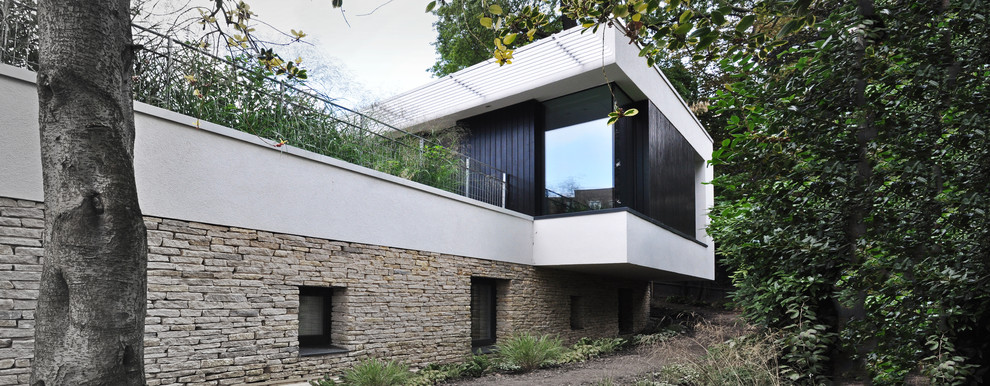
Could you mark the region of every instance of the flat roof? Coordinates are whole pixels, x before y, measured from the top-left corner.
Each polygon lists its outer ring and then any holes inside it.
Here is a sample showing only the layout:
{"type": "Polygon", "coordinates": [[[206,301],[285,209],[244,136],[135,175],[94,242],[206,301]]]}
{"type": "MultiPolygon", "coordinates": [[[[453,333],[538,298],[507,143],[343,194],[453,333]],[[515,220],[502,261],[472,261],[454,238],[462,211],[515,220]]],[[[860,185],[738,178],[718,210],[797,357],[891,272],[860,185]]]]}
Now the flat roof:
{"type": "Polygon", "coordinates": [[[658,68],[648,66],[645,58],[639,57],[639,49],[613,27],[603,27],[594,32],[578,26],[516,49],[512,63],[500,66],[493,58],[375,104],[370,108],[374,115],[396,127],[411,131],[448,128],[454,126],[457,121],[529,100],[543,101],[612,82],[616,84],[634,100],[650,99],[699,150],[711,147],[711,138],[680,96],[674,90],[669,81],[658,68]],[[700,142],[709,142],[706,147],[700,142]]]}

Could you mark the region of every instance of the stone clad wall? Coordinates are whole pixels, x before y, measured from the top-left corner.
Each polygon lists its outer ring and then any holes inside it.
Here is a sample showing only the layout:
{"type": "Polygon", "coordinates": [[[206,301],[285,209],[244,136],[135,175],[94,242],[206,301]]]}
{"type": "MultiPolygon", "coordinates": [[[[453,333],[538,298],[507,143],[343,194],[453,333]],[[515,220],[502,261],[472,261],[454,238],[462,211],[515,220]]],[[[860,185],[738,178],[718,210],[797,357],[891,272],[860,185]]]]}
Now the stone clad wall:
{"type": "MultiPolygon", "coordinates": [[[[617,289],[628,287],[643,298],[637,305],[635,326],[646,325],[649,286],[644,282],[631,282],[518,264],[314,238],[159,218],[147,217],[149,250],[145,361],[149,385],[219,385],[318,377],[327,373],[335,374],[362,358],[385,357],[420,366],[427,363],[458,361],[470,354],[470,289],[472,276],[500,279],[497,286],[497,336],[499,340],[519,331],[560,334],[569,343],[581,337],[615,336],[618,332],[617,289]],[[299,286],[334,287],[332,341],[346,353],[299,357],[297,337],[299,286]],[[570,330],[570,297],[582,297],[585,329],[570,330]]],[[[33,317],[42,256],[43,204],[0,197],[0,385],[27,384],[33,343],[33,317]]]]}
{"type": "Polygon", "coordinates": [[[30,360],[33,350],[34,316],[41,272],[42,240],[44,224],[43,204],[30,201],[14,200],[0,197],[0,385],[27,384],[30,371],[30,360]]]}

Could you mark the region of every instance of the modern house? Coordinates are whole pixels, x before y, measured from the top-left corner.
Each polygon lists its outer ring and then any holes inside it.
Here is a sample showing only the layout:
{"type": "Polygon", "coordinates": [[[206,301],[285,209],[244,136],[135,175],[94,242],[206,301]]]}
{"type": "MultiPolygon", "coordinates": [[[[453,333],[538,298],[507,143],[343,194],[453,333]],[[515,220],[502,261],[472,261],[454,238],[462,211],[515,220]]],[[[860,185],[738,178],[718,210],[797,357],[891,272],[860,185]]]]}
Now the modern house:
{"type": "MultiPolygon", "coordinates": [[[[485,62],[398,96],[377,106],[393,125],[411,132],[460,127],[465,162],[500,171],[491,181],[468,174],[456,194],[292,146],[273,146],[269,140],[142,103],[136,103],[135,165],[139,197],[148,228],[149,258],[145,361],[149,385],[208,385],[298,381],[335,373],[363,358],[384,357],[419,365],[459,360],[518,331],[558,334],[566,340],[632,333],[646,327],[651,279],[714,278],[714,244],[704,230],[713,199],[711,167],[706,164],[713,147],[711,139],[660,71],[648,66],[624,37],[607,28],[595,33],[572,29],[517,50],[513,65],[485,62]],[[615,105],[640,111],[609,126],[603,120],[615,105]]],[[[32,354],[34,309],[39,287],[44,212],[34,72],[0,64],[0,385],[27,384],[32,354]]]]}

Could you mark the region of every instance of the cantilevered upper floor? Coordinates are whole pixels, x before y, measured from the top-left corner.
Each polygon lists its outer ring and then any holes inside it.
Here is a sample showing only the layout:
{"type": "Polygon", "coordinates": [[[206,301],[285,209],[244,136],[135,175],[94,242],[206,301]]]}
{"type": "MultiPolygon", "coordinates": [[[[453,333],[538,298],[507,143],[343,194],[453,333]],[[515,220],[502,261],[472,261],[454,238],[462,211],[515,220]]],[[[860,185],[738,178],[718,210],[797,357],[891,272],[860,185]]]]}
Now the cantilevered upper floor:
{"type": "Polygon", "coordinates": [[[391,121],[408,130],[419,131],[458,126],[464,133],[462,152],[509,174],[505,207],[535,217],[534,264],[641,277],[690,277],[713,278],[714,252],[712,241],[705,231],[714,194],[711,186],[712,170],[708,163],[713,141],[661,71],[638,56],[639,49],[610,27],[596,32],[574,28],[515,50],[513,64],[501,66],[490,60],[445,77],[381,103],[377,109],[387,111],[391,121]],[[639,110],[638,115],[622,118],[610,125],[606,116],[617,108],[639,110]]]}

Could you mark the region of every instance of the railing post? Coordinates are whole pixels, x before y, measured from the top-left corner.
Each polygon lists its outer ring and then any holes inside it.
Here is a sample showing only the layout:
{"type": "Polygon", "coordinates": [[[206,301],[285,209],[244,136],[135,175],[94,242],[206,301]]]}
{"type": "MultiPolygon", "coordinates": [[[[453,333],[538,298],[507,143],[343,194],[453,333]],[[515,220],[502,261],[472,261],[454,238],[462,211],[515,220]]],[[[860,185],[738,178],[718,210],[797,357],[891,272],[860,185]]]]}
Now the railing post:
{"type": "MultiPolygon", "coordinates": [[[[164,104],[171,109],[175,109],[176,107],[172,105],[172,87],[171,83],[172,79],[172,43],[171,39],[166,38],[166,54],[165,60],[166,62],[164,74],[166,85],[164,98],[165,98],[164,104]]],[[[188,74],[180,74],[176,81],[181,82],[182,76],[188,74]]],[[[202,118],[198,116],[195,118],[202,118]]]]}
{"type": "Polygon", "coordinates": [[[470,179],[471,175],[470,166],[470,158],[465,158],[465,183],[464,196],[470,198],[470,179]]]}
{"type": "Polygon", "coordinates": [[[507,179],[507,175],[505,172],[501,172],[502,176],[501,191],[502,189],[501,206],[502,208],[506,208],[506,201],[507,179]]]}

